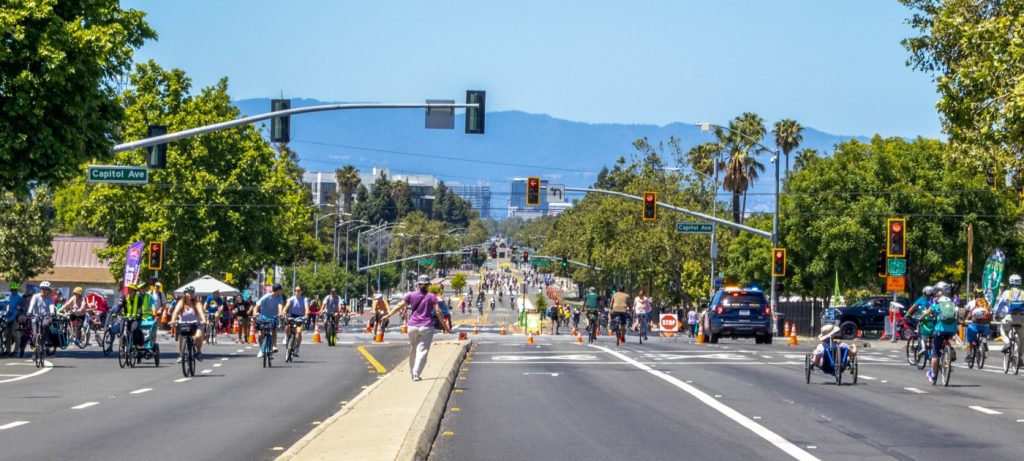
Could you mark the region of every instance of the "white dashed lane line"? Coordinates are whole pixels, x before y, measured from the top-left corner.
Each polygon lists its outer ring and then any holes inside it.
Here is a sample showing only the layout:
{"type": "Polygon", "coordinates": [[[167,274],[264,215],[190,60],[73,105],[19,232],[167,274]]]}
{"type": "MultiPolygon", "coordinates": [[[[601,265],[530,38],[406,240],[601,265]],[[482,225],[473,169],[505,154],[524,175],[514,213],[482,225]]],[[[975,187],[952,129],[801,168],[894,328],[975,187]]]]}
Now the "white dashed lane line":
{"type": "Polygon", "coordinates": [[[135,390],[130,392],[130,394],[140,394],[154,390],[151,388],[143,388],[141,389],[135,390]]]}
{"type": "Polygon", "coordinates": [[[219,363],[216,363],[211,366],[216,367],[220,367],[223,365],[219,363]]]}
{"type": "Polygon", "coordinates": [[[205,369],[200,372],[202,374],[208,374],[212,372],[214,370],[210,369],[205,369]]]}
{"type": "Polygon", "coordinates": [[[191,380],[191,378],[189,377],[184,377],[186,378],[180,378],[173,381],[176,383],[182,383],[191,380]]]}
{"type": "Polygon", "coordinates": [[[99,404],[99,402],[87,402],[85,403],[71,407],[71,409],[76,410],[84,409],[89,407],[94,406],[99,404]]]}
{"type": "Polygon", "coordinates": [[[0,425],[0,430],[4,430],[9,429],[23,425],[28,424],[29,424],[29,421],[16,421],[4,425],[0,425]]]}
{"type": "Polygon", "coordinates": [[[860,380],[861,379],[870,380],[877,380],[877,378],[872,377],[864,375],[859,375],[860,380]]]}
{"type": "Polygon", "coordinates": [[[911,392],[919,394],[925,394],[929,392],[925,391],[912,387],[905,387],[904,389],[911,392]]]}
{"type": "Polygon", "coordinates": [[[967,407],[969,408],[976,411],[990,415],[1000,415],[1003,413],[1002,412],[979,406],[971,406],[967,407]]]}

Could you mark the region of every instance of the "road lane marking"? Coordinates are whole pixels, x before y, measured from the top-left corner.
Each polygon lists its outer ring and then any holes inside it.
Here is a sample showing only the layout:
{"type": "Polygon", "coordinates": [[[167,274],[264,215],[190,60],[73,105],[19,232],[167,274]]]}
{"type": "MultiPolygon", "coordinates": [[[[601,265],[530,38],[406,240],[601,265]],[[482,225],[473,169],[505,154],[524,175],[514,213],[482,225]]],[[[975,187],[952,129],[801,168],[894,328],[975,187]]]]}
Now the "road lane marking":
{"type": "Polygon", "coordinates": [[[877,380],[877,378],[864,375],[859,375],[859,378],[869,380],[877,380]]]}
{"type": "Polygon", "coordinates": [[[85,403],[71,407],[71,409],[76,410],[78,410],[86,408],[97,405],[100,403],[98,402],[87,402],[85,403]]]}
{"type": "Polygon", "coordinates": [[[912,387],[905,387],[904,389],[911,392],[919,394],[925,394],[929,392],[925,391],[912,387]]]}
{"type": "Polygon", "coordinates": [[[17,421],[3,425],[0,425],[0,430],[4,430],[20,426],[29,423],[29,421],[17,421]]]}
{"type": "Polygon", "coordinates": [[[787,454],[798,460],[807,461],[820,459],[811,454],[758,423],[733,409],[693,386],[678,379],[641,363],[613,350],[600,346],[590,346],[612,355],[673,385],[736,422],[775,446],[787,454]]]}
{"type": "Polygon", "coordinates": [[[999,415],[1003,414],[1002,412],[979,406],[969,406],[968,408],[984,413],[990,415],[999,415]]]}
{"type": "Polygon", "coordinates": [[[537,372],[524,372],[523,375],[545,375],[555,377],[559,376],[559,373],[555,373],[537,372]]]}
{"type": "Polygon", "coordinates": [[[180,378],[173,381],[176,383],[180,383],[189,381],[192,378],[188,377],[184,377],[186,378],[180,378]]]}
{"type": "Polygon", "coordinates": [[[130,394],[139,394],[151,391],[152,390],[154,389],[150,388],[143,388],[141,389],[135,390],[130,392],[130,394]]]}
{"type": "MultiPolygon", "coordinates": [[[[52,370],[53,364],[49,361],[44,361],[44,367],[32,373],[2,380],[0,380],[0,384],[11,382],[15,382],[37,376],[48,372],[52,370]]],[[[6,365],[30,365],[34,366],[34,363],[9,363],[6,365]]]]}
{"type": "Polygon", "coordinates": [[[364,346],[358,346],[357,349],[363,356],[374,368],[378,374],[386,373],[386,368],[370,354],[364,346]]]}
{"type": "Polygon", "coordinates": [[[219,363],[214,363],[216,364],[211,365],[216,368],[216,367],[220,367],[223,365],[219,363]]]}
{"type": "Polygon", "coordinates": [[[222,358],[220,360],[222,361],[226,361],[230,359],[227,357],[222,358]]]}
{"type": "Polygon", "coordinates": [[[210,369],[205,369],[200,372],[202,374],[208,374],[212,372],[214,370],[210,369]]]}

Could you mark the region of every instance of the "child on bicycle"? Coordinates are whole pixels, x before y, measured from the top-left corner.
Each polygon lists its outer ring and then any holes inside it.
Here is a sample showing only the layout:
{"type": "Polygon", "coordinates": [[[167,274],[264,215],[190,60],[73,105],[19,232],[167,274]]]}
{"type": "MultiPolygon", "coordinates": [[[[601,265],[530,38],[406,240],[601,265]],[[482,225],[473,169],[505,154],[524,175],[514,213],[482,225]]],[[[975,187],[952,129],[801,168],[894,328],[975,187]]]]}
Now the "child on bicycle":
{"type": "Polygon", "coordinates": [[[965,334],[965,341],[967,344],[968,352],[966,360],[971,361],[977,351],[974,350],[974,342],[979,335],[987,337],[990,333],[990,327],[992,316],[989,304],[982,290],[976,288],[974,292],[974,299],[968,302],[965,309],[965,313],[969,322],[965,334]]]}
{"type": "MultiPolygon", "coordinates": [[[[835,334],[840,333],[840,328],[834,324],[829,324],[822,327],[818,338],[820,342],[814,349],[813,354],[812,367],[820,369],[825,351],[825,346],[835,334]]],[[[856,357],[857,351],[856,345],[848,345],[840,340],[832,339],[832,347],[847,351],[847,355],[851,361],[856,357]]]]}

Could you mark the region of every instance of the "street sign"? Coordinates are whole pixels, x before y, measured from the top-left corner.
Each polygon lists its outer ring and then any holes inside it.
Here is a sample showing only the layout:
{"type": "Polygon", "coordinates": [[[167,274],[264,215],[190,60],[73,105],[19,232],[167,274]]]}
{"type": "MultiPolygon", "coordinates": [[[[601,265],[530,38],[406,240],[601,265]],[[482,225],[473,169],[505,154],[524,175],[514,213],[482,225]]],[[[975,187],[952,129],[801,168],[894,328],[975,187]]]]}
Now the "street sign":
{"type": "Polygon", "coordinates": [[[715,277],[714,282],[715,289],[716,288],[721,288],[723,284],[723,277],[718,276],[720,277],[715,277]]]}
{"type": "Polygon", "coordinates": [[[422,265],[434,265],[436,262],[436,260],[432,258],[426,258],[419,260],[419,264],[422,265]]]}
{"type": "Polygon", "coordinates": [[[565,203],[565,184],[547,184],[547,203],[565,203]]]}
{"type": "Polygon", "coordinates": [[[905,277],[901,277],[889,276],[886,281],[886,291],[905,291],[906,281],[905,277]]]}
{"type": "Polygon", "coordinates": [[[226,272],[225,275],[225,282],[228,283],[232,283],[233,281],[233,274],[230,272],[226,272]]]}
{"type": "MultiPolygon", "coordinates": [[[[425,128],[430,129],[454,129],[454,108],[426,108],[426,115],[425,128]]],[[[455,100],[426,100],[426,104],[454,104],[455,100]]]]}
{"type": "Polygon", "coordinates": [[[87,178],[90,183],[124,184],[139,185],[148,183],[148,169],[144,167],[126,166],[90,165],[88,168],[87,178]]]}
{"type": "Polygon", "coordinates": [[[905,275],[906,271],[906,260],[899,258],[889,258],[888,261],[888,275],[896,277],[901,277],[905,275]]]}
{"type": "Polygon", "coordinates": [[[661,331],[676,331],[678,328],[678,320],[675,314],[668,313],[664,313],[660,315],[660,325],[661,331]]]}
{"type": "Polygon", "coordinates": [[[532,266],[547,266],[551,263],[548,260],[544,259],[533,259],[530,261],[532,266]]]}
{"type": "Polygon", "coordinates": [[[714,230],[714,225],[711,223],[700,223],[678,222],[676,224],[676,232],[684,234],[711,234],[714,230]]]}

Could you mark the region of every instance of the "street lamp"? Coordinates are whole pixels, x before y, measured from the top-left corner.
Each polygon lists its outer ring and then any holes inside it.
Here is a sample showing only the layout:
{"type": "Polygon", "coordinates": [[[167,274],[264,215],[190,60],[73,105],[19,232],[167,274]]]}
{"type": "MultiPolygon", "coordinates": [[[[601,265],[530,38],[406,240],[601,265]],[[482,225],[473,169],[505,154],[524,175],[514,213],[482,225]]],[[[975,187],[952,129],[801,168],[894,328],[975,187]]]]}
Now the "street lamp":
{"type": "MultiPolygon", "coordinates": [[[[338,213],[332,213],[316,218],[315,221],[314,237],[319,247],[319,235],[318,237],[319,222],[324,219],[329,217],[338,215],[338,213]]],[[[314,270],[314,274],[316,274],[318,269],[318,258],[313,260],[314,270]]],[[[324,206],[332,206],[330,205],[321,205],[324,206]]],[[[317,207],[317,212],[319,209],[317,207]]]]}
{"type": "MultiPolygon", "coordinates": [[[[718,162],[720,155],[716,154],[716,156],[713,160],[713,178],[701,172],[692,169],[685,171],[695,173],[705,178],[712,180],[711,205],[711,211],[712,217],[716,217],[717,203],[717,194],[719,186],[717,170],[718,162]]],[[[715,288],[715,262],[717,255],[717,225],[713,224],[711,235],[710,250],[710,262],[709,299],[714,296],[715,288]]],[[[679,167],[663,167],[659,169],[670,171],[684,171],[679,167]]]]}
{"type": "MultiPolygon", "coordinates": [[[[774,170],[775,181],[774,188],[774,210],[772,222],[772,247],[777,249],[779,241],[779,208],[780,166],[781,152],[777,149],[773,149],[762,144],[755,139],[741,132],[725,126],[716,125],[706,122],[700,122],[701,131],[707,131],[713,126],[719,129],[723,129],[740,136],[757,146],[773,155],[771,160],[775,167],[774,170]]],[[[771,307],[773,314],[772,318],[774,319],[778,300],[778,294],[776,288],[777,279],[774,272],[771,277],[770,297],[771,307]]],[[[717,160],[715,164],[717,167],[717,160]]]]}
{"type": "MultiPolygon", "coordinates": [[[[340,249],[337,240],[338,236],[338,232],[341,227],[348,224],[356,222],[362,223],[366,223],[366,221],[358,219],[351,219],[353,220],[344,221],[334,226],[334,259],[335,265],[340,265],[340,259],[338,254],[340,249]]],[[[348,244],[348,234],[346,234],[346,258],[347,260],[348,244]]],[[[346,269],[347,272],[347,266],[346,269]]]]}

